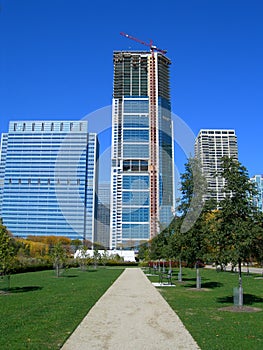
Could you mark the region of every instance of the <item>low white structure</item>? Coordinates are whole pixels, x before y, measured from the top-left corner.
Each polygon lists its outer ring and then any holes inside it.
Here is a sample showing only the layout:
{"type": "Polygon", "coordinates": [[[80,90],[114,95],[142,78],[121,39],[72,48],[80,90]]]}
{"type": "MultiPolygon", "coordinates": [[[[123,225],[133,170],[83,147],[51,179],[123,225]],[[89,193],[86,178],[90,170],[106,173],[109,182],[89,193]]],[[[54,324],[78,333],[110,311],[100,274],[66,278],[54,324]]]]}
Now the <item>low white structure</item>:
{"type": "MultiPolygon", "coordinates": [[[[124,259],[125,262],[136,262],[135,256],[135,252],[132,250],[117,250],[113,249],[115,250],[98,250],[98,253],[102,256],[106,253],[109,258],[114,256],[117,255],[124,259]]],[[[82,250],[77,250],[74,255],[74,257],[75,259],[82,256],[83,252],[82,250]]],[[[88,249],[86,252],[86,256],[93,257],[94,251],[93,249],[88,249]]]]}

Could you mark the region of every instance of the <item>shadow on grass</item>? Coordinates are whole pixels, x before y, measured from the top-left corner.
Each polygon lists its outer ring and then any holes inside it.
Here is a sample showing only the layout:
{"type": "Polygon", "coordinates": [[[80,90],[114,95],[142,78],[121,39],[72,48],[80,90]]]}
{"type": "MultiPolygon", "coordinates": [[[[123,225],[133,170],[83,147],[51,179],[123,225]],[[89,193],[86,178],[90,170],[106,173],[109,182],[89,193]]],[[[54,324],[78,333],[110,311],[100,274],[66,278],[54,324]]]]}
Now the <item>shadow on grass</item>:
{"type": "MultiPolygon", "coordinates": [[[[252,305],[254,303],[261,303],[263,302],[263,298],[255,295],[249,294],[244,294],[243,297],[243,303],[247,305],[252,305]]],[[[224,303],[233,303],[233,296],[227,296],[225,297],[217,298],[217,302],[224,303]]]]}
{"type": "MultiPolygon", "coordinates": [[[[219,282],[202,282],[201,284],[201,288],[213,289],[218,288],[223,286],[223,284],[219,282]]],[[[184,287],[187,288],[194,288],[196,287],[196,283],[188,283],[190,284],[185,284],[184,287]]],[[[196,280],[195,278],[194,280],[196,280]]]]}
{"type": "Polygon", "coordinates": [[[190,278],[184,278],[182,275],[183,281],[187,282],[190,281],[196,281],[196,277],[190,278]]]}
{"type": "Polygon", "coordinates": [[[40,286],[26,286],[24,287],[17,287],[3,288],[2,290],[11,294],[19,293],[30,292],[34,291],[41,290],[44,288],[40,286]]]}
{"type": "Polygon", "coordinates": [[[219,282],[204,282],[206,283],[202,283],[202,287],[211,289],[218,288],[223,286],[223,283],[219,282]]]}
{"type": "Polygon", "coordinates": [[[70,275],[62,275],[58,278],[74,278],[78,277],[78,275],[74,275],[72,274],[70,275]]]}

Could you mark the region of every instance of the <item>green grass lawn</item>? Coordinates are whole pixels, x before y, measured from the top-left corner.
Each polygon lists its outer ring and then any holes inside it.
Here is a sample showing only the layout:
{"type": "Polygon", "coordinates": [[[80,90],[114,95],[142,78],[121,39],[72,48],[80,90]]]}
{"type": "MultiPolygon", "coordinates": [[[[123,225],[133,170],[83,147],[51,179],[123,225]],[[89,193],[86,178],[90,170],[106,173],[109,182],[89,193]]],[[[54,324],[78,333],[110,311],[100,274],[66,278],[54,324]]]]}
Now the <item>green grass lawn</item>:
{"type": "MultiPolygon", "coordinates": [[[[13,275],[11,278],[11,288],[8,294],[0,293],[0,349],[3,350],[7,349],[18,350],[30,349],[34,350],[59,349],[90,309],[120,274],[124,269],[104,268],[82,272],[78,269],[70,269],[62,277],[56,278],[53,271],[45,271],[13,275]]],[[[0,282],[0,289],[3,289],[3,282],[0,282]]]]}
{"type": "MultiPolygon", "coordinates": [[[[217,272],[213,270],[204,269],[200,269],[200,273],[202,278],[202,290],[198,291],[194,289],[196,285],[194,269],[184,269],[183,282],[179,283],[174,279],[176,287],[172,288],[159,288],[162,295],[175,311],[194,338],[202,350],[212,350],[216,349],[229,350],[259,350],[263,349],[263,280],[254,275],[247,276],[243,273],[244,306],[248,306],[254,308],[262,308],[261,312],[232,312],[218,310],[228,306],[233,306],[233,288],[238,286],[238,278],[237,274],[226,272],[217,272]]],[[[153,281],[158,281],[158,277],[149,277],[153,281]]]]}

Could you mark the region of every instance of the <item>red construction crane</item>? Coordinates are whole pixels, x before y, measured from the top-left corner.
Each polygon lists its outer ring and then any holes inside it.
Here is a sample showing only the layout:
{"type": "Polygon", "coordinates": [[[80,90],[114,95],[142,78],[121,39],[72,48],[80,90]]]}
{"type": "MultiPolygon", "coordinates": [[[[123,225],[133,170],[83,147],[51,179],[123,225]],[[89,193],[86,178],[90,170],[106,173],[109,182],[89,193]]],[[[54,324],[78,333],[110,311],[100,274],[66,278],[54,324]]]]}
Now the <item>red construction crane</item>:
{"type": "Polygon", "coordinates": [[[167,50],[160,49],[153,45],[153,42],[150,38],[150,42],[148,43],[132,36],[125,33],[124,32],[120,32],[121,35],[125,37],[133,40],[137,42],[142,44],[143,45],[150,47],[150,51],[153,52],[155,51],[160,52],[163,54],[166,54],[167,52],[167,50]]]}

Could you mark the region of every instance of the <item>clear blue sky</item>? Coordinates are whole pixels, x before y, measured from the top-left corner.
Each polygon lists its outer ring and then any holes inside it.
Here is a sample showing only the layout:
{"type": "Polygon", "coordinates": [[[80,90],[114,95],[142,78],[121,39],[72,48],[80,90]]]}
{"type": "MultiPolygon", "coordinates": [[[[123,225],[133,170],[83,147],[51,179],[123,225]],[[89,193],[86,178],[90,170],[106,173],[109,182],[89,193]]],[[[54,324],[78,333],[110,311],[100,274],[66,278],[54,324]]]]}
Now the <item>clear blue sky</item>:
{"type": "MultiPolygon", "coordinates": [[[[172,111],[185,121],[196,135],[201,128],[235,128],[238,137],[239,159],[247,168],[250,175],[263,173],[262,156],[263,78],[263,0],[175,0],[157,1],[149,0],[128,2],[123,1],[53,0],[0,0],[0,133],[8,131],[9,120],[54,119],[80,119],[97,109],[111,105],[113,74],[112,54],[114,50],[145,49],[147,48],[118,34],[122,31],[146,41],[152,39],[157,46],[168,51],[167,56],[172,60],[171,79],[172,111]]],[[[178,159],[177,169],[183,173],[183,160],[178,159]]]]}

